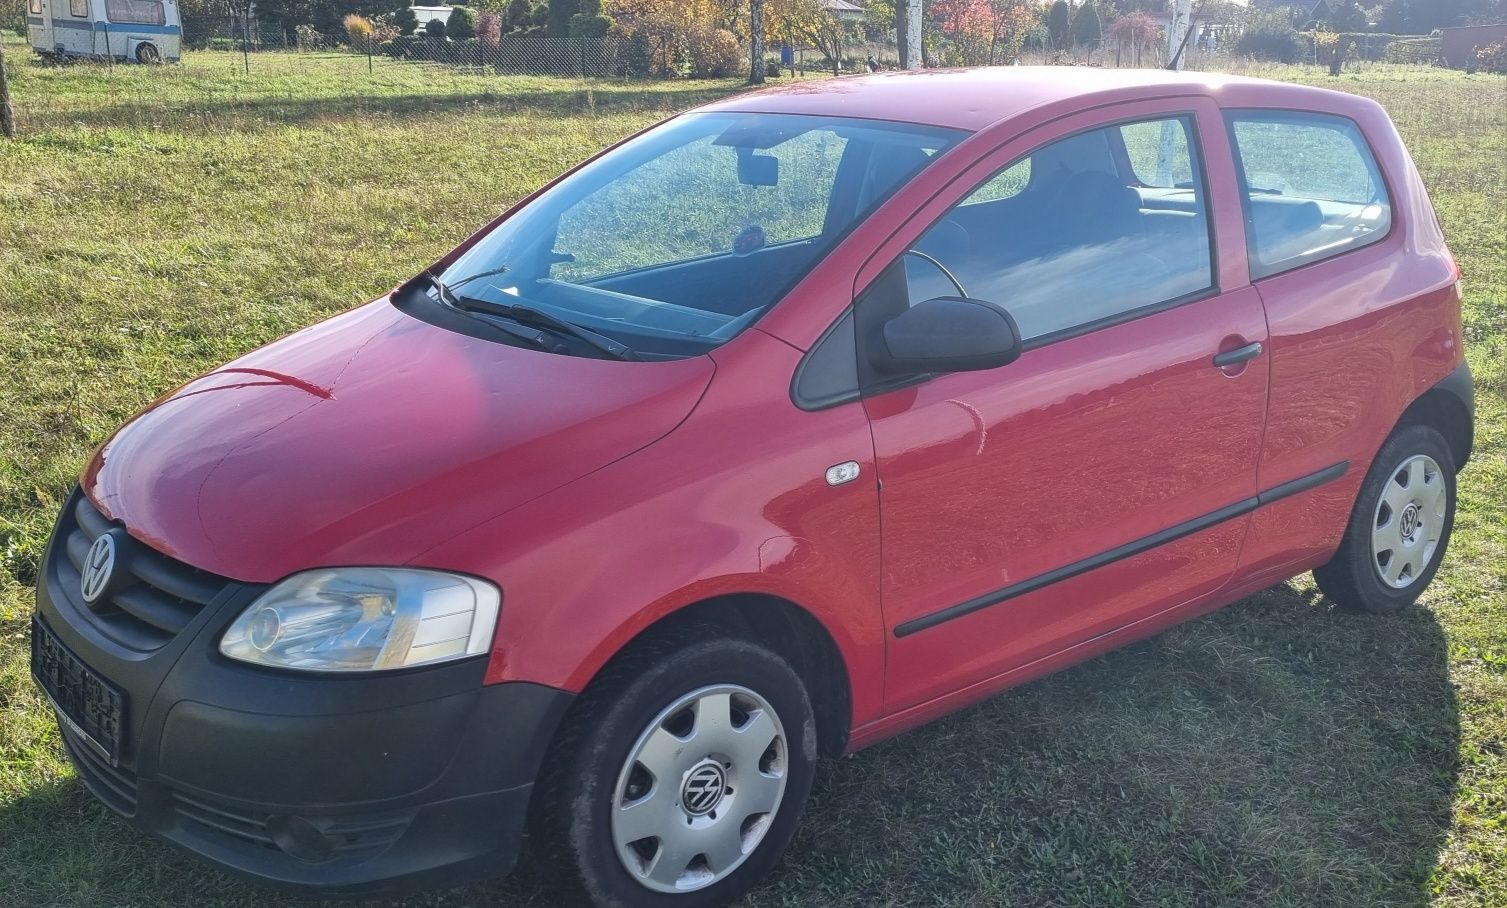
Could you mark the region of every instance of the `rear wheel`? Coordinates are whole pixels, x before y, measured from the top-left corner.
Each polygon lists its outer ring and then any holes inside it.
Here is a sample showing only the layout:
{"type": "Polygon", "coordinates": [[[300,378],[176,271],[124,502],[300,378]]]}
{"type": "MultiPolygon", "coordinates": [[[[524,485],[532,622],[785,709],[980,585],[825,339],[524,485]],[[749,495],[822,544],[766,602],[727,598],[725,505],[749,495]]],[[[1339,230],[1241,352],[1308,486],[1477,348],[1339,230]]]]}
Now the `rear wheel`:
{"type": "Polygon", "coordinates": [[[135,53],[135,58],[138,63],[149,65],[154,65],[161,62],[161,56],[159,51],[152,43],[142,43],[137,46],[135,53]]]}
{"type": "Polygon", "coordinates": [[[535,831],[541,859],[554,868],[553,878],[599,908],[706,908],[738,898],[772,868],[793,835],[811,785],[817,749],[813,710],[799,676],[782,657],[758,643],[716,636],[716,628],[706,627],[647,643],[615,661],[582,695],[553,747],[536,798],[535,831]]]}
{"type": "Polygon", "coordinates": [[[1447,443],[1437,431],[1421,424],[1401,427],[1383,444],[1364,482],[1339,549],[1331,561],[1314,571],[1315,580],[1326,596],[1348,608],[1382,614],[1396,612],[1415,602],[1437,571],[1445,553],[1454,521],[1456,502],[1455,469],[1447,443]]]}

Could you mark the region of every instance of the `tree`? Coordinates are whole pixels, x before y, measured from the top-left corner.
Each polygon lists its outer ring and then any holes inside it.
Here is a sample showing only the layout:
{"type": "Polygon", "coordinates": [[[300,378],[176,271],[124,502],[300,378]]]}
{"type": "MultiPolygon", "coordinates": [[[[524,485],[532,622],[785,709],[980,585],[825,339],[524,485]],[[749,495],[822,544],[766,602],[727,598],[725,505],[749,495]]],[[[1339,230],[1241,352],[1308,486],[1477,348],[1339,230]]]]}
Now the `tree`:
{"type": "Polygon", "coordinates": [[[417,18],[412,8],[412,0],[403,0],[402,4],[393,14],[392,18],[393,24],[397,26],[401,35],[412,35],[418,28],[417,18]]]}
{"type": "Polygon", "coordinates": [[[534,11],[529,0],[510,0],[504,14],[501,28],[503,33],[530,27],[533,23],[534,17],[534,11]]]}
{"type": "Polygon", "coordinates": [[[1155,19],[1145,11],[1133,11],[1120,16],[1111,25],[1108,31],[1108,38],[1116,46],[1117,60],[1123,55],[1126,62],[1140,63],[1143,51],[1149,47],[1155,47],[1159,38],[1160,30],[1155,19]]]}
{"type": "Polygon", "coordinates": [[[446,35],[446,21],[438,18],[434,18],[429,20],[425,25],[424,30],[426,35],[435,38],[444,38],[446,35]]]}
{"type": "Polygon", "coordinates": [[[1328,27],[1334,32],[1357,32],[1364,31],[1368,26],[1368,18],[1356,0],[1331,0],[1331,12],[1325,21],[1328,27]]]}
{"type": "Polygon", "coordinates": [[[1090,50],[1095,49],[1101,44],[1103,36],[1102,22],[1094,0],[1087,0],[1078,8],[1072,19],[1071,34],[1073,43],[1090,50]]]}
{"type": "Polygon", "coordinates": [[[475,37],[476,33],[474,13],[466,6],[456,6],[452,10],[445,24],[445,34],[455,40],[465,40],[475,37]]]}
{"type": "Polygon", "coordinates": [[[818,0],[764,0],[767,18],[777,23],[779,34],[787,40],[809,44],[823,54],[831,64],[834,76],[840,74],[843,49],[853,36],[845,24],[818,0]]]}
{"type": "Polygon", "coordinates": [[[1493,21],[1501,21],[1505,12],[1501,0],[1385,0],[1379,25],[1381,31],[1394,34],[1427,34],[1434,29],[1493,21]]]}
{"type": "Polygon", "coordinates": [[[546,26],[547,34],[552,37],[567,37],[570,18],[580,12],[579,0],[548,0],[548,16],[546,26]]]}
{"type": "Polygon", "coordinates": [[[1052,6],[1048,15],[1047,25],[1051,44],[1056,49],[1066,48],[1071,43],[1071,33],[1070,12],[1066,0],[1057,0],[1052,6]]]}
{"type": "Polygon", "coordinates": [[[7,138],[15,138],[15,129],[13,113],[10,97],[3,42],[0,42],[0,134],[7,138]]]}
{"type": "Polygon", "coordinates": [[[764,0],[750,0],[750,23],[749,28],[751,52],[750,84],[763,84],[766,77],[766,67],[764,59],[764,17],[765,13],[764,0]]]}

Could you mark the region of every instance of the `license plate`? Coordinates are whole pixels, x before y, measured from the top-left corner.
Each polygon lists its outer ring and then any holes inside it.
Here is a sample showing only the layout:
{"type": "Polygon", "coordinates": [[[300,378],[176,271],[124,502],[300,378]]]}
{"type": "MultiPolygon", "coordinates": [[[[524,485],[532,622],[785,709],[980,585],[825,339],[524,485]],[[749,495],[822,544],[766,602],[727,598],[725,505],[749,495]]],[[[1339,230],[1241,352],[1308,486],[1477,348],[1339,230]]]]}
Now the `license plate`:
{"type": "Polygon", "coordinates": [[[112,766],[118,765],[124,716],[124,696],[70,652],[39,619],[34,617],[32,624],[32,651],[31,664],[33,677],[50,699],[62,724],[112,766]]]}

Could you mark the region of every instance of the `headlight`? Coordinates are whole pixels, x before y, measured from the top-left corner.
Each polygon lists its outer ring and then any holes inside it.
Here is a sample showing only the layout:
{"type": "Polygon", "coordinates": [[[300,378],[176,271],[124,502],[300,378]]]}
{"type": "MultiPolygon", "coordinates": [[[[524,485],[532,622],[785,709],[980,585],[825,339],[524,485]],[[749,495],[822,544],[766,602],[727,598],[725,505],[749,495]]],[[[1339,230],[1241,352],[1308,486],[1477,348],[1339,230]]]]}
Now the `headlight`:
{"type": "Polygon", "coordinates": [[[484,581],[438,571],[391,568],[332,568],[303,572],[281,581],[252,603],[227,630],[219,648],[225,656],[251,663],[310,671],[347,672],[394,669],[453,660],[486,652],[490,647],[500,603],[498,588],[484,581]]]}

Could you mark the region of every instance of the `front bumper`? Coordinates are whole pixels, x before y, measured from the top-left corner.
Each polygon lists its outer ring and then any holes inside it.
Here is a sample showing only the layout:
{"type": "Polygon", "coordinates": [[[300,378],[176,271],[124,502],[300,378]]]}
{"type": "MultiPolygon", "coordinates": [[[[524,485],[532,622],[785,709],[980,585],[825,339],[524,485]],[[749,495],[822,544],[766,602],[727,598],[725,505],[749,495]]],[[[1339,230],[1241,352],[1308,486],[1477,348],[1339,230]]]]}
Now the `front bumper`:
{"type": "Polygon", "coordinates": [[[563,691],[524,682],[483,686],[485,659],[359,677],[322,677],[262,669],[223,658],[216,645],[223,630],[263,588],[216,579],[218,590],[179,632],[142,648],[83,604],[67,549],[70,535],[82,532],[77,492],[55,528],[38,586],[38,633],[49,632],[81,662],[119,690],[124,700],[118,760],[114,763],[61,722],[65,747],[84,784],[104,803],[138,825],[226,869],[259,881],[326,894],[365,894],[452,885],[510,871],[521,847],[532,784],[547,745],[572,696],[563,691]]]}

